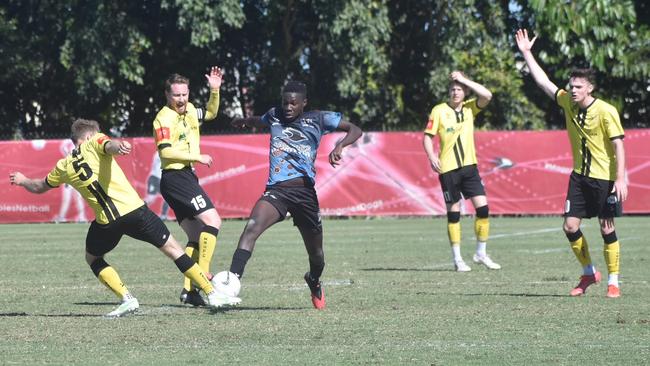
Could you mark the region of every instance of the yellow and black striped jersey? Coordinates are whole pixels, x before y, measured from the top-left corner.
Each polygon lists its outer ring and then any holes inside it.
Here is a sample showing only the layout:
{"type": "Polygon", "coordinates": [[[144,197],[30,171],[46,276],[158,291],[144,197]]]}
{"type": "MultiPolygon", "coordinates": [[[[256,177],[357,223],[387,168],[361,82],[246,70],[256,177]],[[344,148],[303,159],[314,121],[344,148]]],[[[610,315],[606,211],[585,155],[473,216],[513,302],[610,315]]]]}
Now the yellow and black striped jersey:
{"type": "Polygon", "coordinates": [[[162,169],[181,169],[191,166],[191,162],[199,160],[200,152],[200,125],[203,120],[211,120],[215,118],[217,114],[219,106],[219,91],[212,91],[207,106],[207,110],[204,116],[204,110],[200,108],[196,108],[193,104],[188,102],[186,106],[186,112],[182,115],[167,106],[163,107],[158,113],[153,123],[154,138],[158,151],[164,148],[171,148],[188,156],[189,160],[178,160],[166,159],[161,156],[161,165],[162,169]]]}
{"type": "Polygon", "coordinates": [[[614,147],[611,140],[618,138],[624,138],[624,131],[621,124],[619,115],[615,107],[599,99],[595,99],[586,109],[581,109],[577,104],[572,102],[570,94],[562,89],[557,89],[555,96],[556,102],[564,110],[565,120],[573,155],[573,168],[576,173],[593,178],[612,181],[616,180],[617,172],[616,156],[614,147]]]}
{"type": "Polygon", "coordinates": [[[94,211],[97,223],[102,224],[107,224],[145,204],[131,185],[112,155],[105,152],[105,147],[110,138],[104,134],[98,133],[72,151],[70,155],[58,161],[56,165],[49,173],[46,178],[46,182],[49,186],[54,188],[66,183],[76,189],[94,211]]]}
{"type": "Polygon", "coordinates": [[[474,142],[474,116],[478,114],[481,110],[478,106],[475,97],[464,102],[460,111],[456,111],[447,103],[440,103],[432,108],[424,133],[432,136],[439,135],[440,141],[440,151],[439,155],[441,171],[443,173],[470,165],[477,164],[474,142]]]}

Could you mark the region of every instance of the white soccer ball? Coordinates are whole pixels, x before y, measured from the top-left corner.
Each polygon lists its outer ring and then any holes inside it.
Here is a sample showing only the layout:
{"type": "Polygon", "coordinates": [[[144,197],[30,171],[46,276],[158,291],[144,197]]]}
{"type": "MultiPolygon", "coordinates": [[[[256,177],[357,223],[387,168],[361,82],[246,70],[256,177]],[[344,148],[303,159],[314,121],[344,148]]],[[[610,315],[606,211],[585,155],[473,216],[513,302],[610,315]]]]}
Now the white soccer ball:
{"type": "Polygon", "coordinates": [[[241,288],[241,284],[239,279],[237,275],[231,272],[227,271],[222,271],[213,276],[211,282],[216,291],[231,297],[236,297],[239,295],[241,288]]]}

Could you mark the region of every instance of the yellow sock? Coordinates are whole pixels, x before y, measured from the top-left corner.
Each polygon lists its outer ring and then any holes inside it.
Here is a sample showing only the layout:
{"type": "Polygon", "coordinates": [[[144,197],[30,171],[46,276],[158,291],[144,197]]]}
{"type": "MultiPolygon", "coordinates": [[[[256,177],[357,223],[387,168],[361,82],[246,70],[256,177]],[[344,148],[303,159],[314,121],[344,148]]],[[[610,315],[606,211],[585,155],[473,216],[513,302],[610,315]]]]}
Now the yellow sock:
{"type": "MultiPolygon", "coordinates": [[[[196,243],[189,242],[186,248],[185,249],[185,253],[196,262],[198,259],[198,255],[199,253],[194,246],[196,243]]],[[[184,278],[184,284],[183,288],[187,291],[189,291],[193,289],[192,283],[190,279],[186,275],[184,278]]]]}
{"type": "Polygon", "coordinates": [[[460,245],[461,239],[461,227],[460,222],[450,223],[448,221],[447,225],[448,233],[449,240],[451,245],[460,245]]]}
{"type": "Polygon", "coordinates": [[[490,223],[488,218],[479,218],[477,217],[474,224],[474,227],[477,241],[481,242],[485,242],[488,240],[489,234],[490,223]]]}
{"type": "Polygon", "coordinates": [[[205,226],[203,230],[200,234],[199,241],[199,252],[198,263],[201,268],[205,272],[210,273],[210,265],[215,249],[217,240],[217,236],[219,231],[217,228],[210,226],[205,226]]]}
{"type": "Polygon", "coordinates": [[[592,264],[586,239],[582,234],[577,240],[571,242],[571,247],[576,257],[583,267],[587,266],[592,264]]]}
{"type": "Polygon", "coordinates": [[[207,277],[205,273],[202,269],[198,264],[193,264],[189,269],[184,272],[184,275],[189,278],[192,282],[207,294],[213,291],[213,287],[207,277]]]}
{"type": "Polygon", "coordinates": [[[609,244],[604,244],[604,253],[605,261],[607,265],[609,275],[610,274],[619,274],[620,269],[619,267],[620,247],[620,243],[617,241],[609,244]]]}
{"type": "Polygon", "coordinates": [[[97,276],[100,282],[110,289],[117,296],[122,300],[129,292],[125,285],[122,282],[118,274],[114,268],[110,266],[107,266],[102,269],[97,276]]]}

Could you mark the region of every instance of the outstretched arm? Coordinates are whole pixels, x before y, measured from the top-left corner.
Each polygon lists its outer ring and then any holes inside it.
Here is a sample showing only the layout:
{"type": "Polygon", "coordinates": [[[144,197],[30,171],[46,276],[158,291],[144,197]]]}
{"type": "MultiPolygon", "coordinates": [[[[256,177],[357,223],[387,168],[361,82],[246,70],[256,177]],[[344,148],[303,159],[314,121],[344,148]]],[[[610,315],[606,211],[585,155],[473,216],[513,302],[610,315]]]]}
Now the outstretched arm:
{"type": "Polygon", "coordinates": [[[32,179],[28,178],[19,172],[11,172],[10,175],[10,183],[13,185],[22,186],[28,191],[32,193],[37,193],[37,194],[46,192],[52,188],[46,183],[44,179],[32,179]]]}
{"type": "Polygon", "coordinates": [[[111,155],[127,155],[131,152],[132,148],[131,144],[125,140],[111,140],[105,144],[105,152],[111,155]]]}
{"type": "Polygon", "coordinates": [[[362,133],[361,129],[357,126],[351,123],[344,120],[340,120],[337,130],[343,131],[347,132],[343,139],[339,141],[329,155],[329,160],[330,164],[334,167],[339,164],[342,157],[342,152],[343,148],[353,143],[361,137],[362,133]]]}
{"type": "Polygon", "coordinates": [[[464,84],[477,94],[478,98],[477,103],[478,108],[484,108],[491,101],[492,97],[492,93],[484,86],[465,77],[462,72],[458,71],[451,72],[450,78],[455,81],[459,83],[464,84]]]}
{"type": "Polygon", "coordinates": [[[536,37],[530,40],[526,29],[519,29],[516,33],[515,37],[518,48],[522,53],[525,61],[537,85],[541,88],[543,92],[551,98],[555,100],[555,94],[558,88],[553,82],[551,82],[547,75],[538,64],[531,50],[536,39],[536,37]]]}

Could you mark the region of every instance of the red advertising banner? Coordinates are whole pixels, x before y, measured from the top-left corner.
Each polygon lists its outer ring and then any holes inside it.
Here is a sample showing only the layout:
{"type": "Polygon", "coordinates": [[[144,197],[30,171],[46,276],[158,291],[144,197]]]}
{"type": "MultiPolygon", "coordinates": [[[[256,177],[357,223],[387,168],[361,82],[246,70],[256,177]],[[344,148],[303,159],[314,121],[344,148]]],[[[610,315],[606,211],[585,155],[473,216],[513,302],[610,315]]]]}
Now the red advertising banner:
{"type": "MultiPolygon", "coordinates": [[[[445,209],[437,174],[430,167],[422,146],[422,133],[401,132],[389,133],[372,133],[367,133],[354,145],[345,150],[342,164],[335,169],[329,165],[327,155],[342,134],[333,134],[323,137],[317,161],[317,190],[323,216],[383,216],[444,215],[445,209]]],[[[475,137],[479,169],[486,188],[491,214],[561,214],[572,164],[572,158],[566,131],[519,132],[477,132],[475,137]]],[[[72,149],[70,140],[0,141],[0,176],[4,177],[4,184],[0,184],[0,223],[7,223],[94,220],[94,214],[73,189],[61,187],[37,196],[9,183],[9,172],[20,171],[31,178],[44,178],[57,161],[72,149]]],[[[209,168],[198,164],[196,170],[202,184],[223,218],[247,217],[253,205],[263,192],[268,173],[269,135],[202,136],[201,151],[212,156],[215,163],[209,168]]],[[[624,213],[650,213],[650,130],[626,130],[625,144],[629,197],[624,206],[624,213]]],[[[134,147],[132,154],[116,158],[135,188],[155,212],[163,214],[163,198],[156,191],[156,177],[160,174],[153,138],[135,138],[130,140],[134,147]]],[[[464,202],[462,211],[472,213],[471,203],[464,202]]],[[[175,217],[170,209],[168,218],[175,217]]]]}

